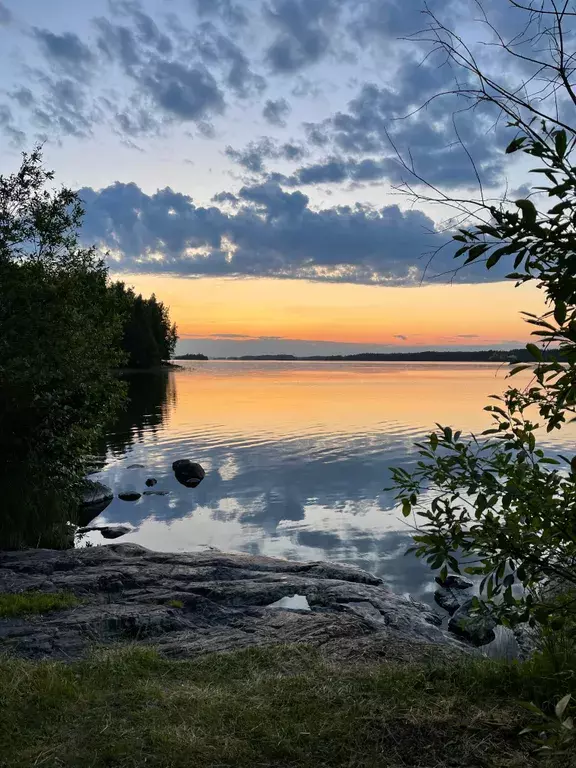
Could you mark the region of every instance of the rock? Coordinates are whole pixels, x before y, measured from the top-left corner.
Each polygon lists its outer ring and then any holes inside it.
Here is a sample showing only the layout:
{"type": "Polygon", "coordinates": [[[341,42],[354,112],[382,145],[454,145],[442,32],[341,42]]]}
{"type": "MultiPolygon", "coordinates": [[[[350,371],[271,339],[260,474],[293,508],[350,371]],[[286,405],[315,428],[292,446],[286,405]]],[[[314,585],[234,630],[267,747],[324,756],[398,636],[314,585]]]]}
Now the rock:
{"type": "Polygon", "coordinates": [[[145,482],[145,485],[148,487],[152,487],[157,484],[157,480],[154,478],[147,478],[145,482]]]}
{"type": "Polygon", "coordinates": [[[93,526],[91,527],[86,527],[78,529],[78,533],[86,533],[94,531],[99,531],[104,538],[109,539],[116,539],[132,531],[132,528],[125,526],[93,526]]]}
{"type": "Polygon", "coordinates": [[[498,623],[492,616],[483,614],[470,614],[474,599],[469,599],[456,611],[449,621],[448,628],[452,633],[476,646],[482,646],[492,642],[495,638],[495,634],[494,629],[498,623]]]}
{"type": "Polygon", "coordinates": [[[526,623],[515,626],[512,631],[517,644],[517,657],[521,660],[525,660],[531,658],[538,649],[541,648],[542,639],[540,627],[531,627],[526,623]]]}
{"type": "Polygon", "coordinates": [[[204,478],[206,473],[202,466],[199,464],[186,459],[176,460],[172,465],[172,468],[176,478],[183,486],[195,488],[204,478]]]}
{"type": "Polygon", "coordinates": [[[72,592],[82,600],[80,606],[46,614],[0,620],[0,650],[32,658],[75,659],[88,652],[94,644],[132,643],[155,646],[167,656],[188,658],[209,652],[288,643],[308,643],[337,659],[382,658],[410,660],[429,653],[470,653],[465,645],[438,626],[430,624],[430,608],[394,593],[373,575],[353,567],[321,562],[297,562],[245,554],[226,554],[218,552],[157,553],[134,544],[111,543],[103,546],[61,551],[36,549],[17,552],[0,552],[0,592],[35,590],[46,592],[72,592]],[[269,609],[271,604],[296,595],[304,597],[310,610],[269,609]]]}
{"type": "Polygon", "coordinates": [[[130,489],[126,489],[118,494],[118,498],[122,500],[131,502],[136,501],[141,498],[142,494],[137,491],[130,489]]]}
{"type": "Polygon", "coordinates": [[[434,595],[434,599],[437,604],[451,615],[452,615],[465,603],[468,598],[464,595],[464,599],[455,591],[451,589],[440,588],[435,591],[434,595]]]}
{"type": "Polygon", "coordinates": [[[134,464],[132,464],[127,467],[128,470],[133,469],[144,469],[145,467],[145,465],[136,463],[134,464]]]}
{"type": "Polygon", "coordinates": [[[169,495],[169,491],[165,490],[147,490],[143,491],[143,496],[162,496],[169,495]]]}
{"type": "Polygon", "coordinates": [[[467,580],[460,576],[456,575],[448,575],[444,581],[440,577],[436,577],[435,580],[441,587],[449,589],[465,590],[474,587],[473,583],[467,580]]]}
{"type": "Polygon", "coordinates": [[[106,509],[113,499],[114,495],[111,489],[104,484],[98,481],[94,481],[87,478],[84,482],[82,493],[80,508],[78,512],[78,521],[80,525],[87,525],[105,509],[106,509]]]}

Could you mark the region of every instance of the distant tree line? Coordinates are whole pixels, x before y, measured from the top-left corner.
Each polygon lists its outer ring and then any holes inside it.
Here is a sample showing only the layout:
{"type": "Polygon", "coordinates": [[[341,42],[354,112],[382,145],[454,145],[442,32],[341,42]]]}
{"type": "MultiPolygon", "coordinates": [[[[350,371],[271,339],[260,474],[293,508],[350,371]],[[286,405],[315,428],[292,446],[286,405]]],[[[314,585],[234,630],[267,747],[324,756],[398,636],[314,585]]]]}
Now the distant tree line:
{"type": "Polygon", "coordinates": [[[167,308],[153,296],[145,300],[121,283],[110,283],[107,267],[95,248],[84,248],[78,238],[84,210],[73,190],[52,188],[53,174],[43,168],[40,150],[24,155],[19,171],[0,178],[0,457],[0,550],[32,546],[60,547],[70,545],[86,470],[85,462],[108,423],[125,401],[126,386],[113,370],[123,366],[147,367],[171,356],[176,339],[176,330],[169,320],[167,308]]]}
{"type": "Polygon", "coordinates": [[[174,357],[174,359],[183,360],[205,360],[203,361],[210,359],[206,355],[199,353],[187,353],[189,354],[178,355],[174,357]]]}
{"type": "MultiPolygon", "coordinates": [[[[264,361],[327,361],[388,362],[532,362],[533,359],[525,348],[508,350],[486,350],[468,351],[464,350],[444,351],[434,351],[434,350],[414,352],[382,353],[362,353],[347,355],[317,356],[305,356],[301,357],[287,354],[270,355],[251,355],[225,358],[229,360],[264,361]]],[[[557,360],[560,354],[556,349],[543,351],[544,359],[551,360],[557,360]]]]}

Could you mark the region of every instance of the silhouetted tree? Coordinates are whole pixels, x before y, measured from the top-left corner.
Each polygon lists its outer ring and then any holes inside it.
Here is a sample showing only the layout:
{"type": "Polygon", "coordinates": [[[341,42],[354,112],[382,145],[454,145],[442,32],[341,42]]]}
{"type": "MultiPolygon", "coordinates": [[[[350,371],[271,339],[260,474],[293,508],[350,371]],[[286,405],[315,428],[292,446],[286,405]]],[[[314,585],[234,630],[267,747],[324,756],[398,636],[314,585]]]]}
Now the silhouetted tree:
{"type": "Polygon", "coordinates": [[[164,361],[169,360],[173,355],[178,336],[175,324],[170,322],[169,310],[162,302],[157,300],[154,294],[148,299],[143,298],[141,294],[136,294],[133,289],[128,287],[123,282],[117,282],[111,286],[111,290],[124,307],[126,315],[123,332],[122,345],[127,357],[127,366],[135,368],[148,368],[160,365],[164,361]]]}
{"type": "Polygon", "coordinates": [[[67,188],[52,190],[53,173],[43,169],[40,150],[24,155],[19,171],[0,180],[0,549],[28,546],[64,546],[70,539],[70,523],[74,521],[84,470],[84,459],[104,425],[122,400],[124,385],[110,372],[124,361],[120,344],[123,318],[118,296],[109,290],[107,270],[94,248],[82,248],[77,237],[83,214],[77,194],[67,188]]]}

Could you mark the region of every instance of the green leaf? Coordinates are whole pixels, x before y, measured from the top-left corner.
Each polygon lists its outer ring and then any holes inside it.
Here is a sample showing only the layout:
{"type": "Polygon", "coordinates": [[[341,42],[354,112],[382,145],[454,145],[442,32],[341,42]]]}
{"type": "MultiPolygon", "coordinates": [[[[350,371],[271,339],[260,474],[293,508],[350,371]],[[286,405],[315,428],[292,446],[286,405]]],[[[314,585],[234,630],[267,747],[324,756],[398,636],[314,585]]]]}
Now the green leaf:
{"type": "Polygon", "coordinates": [[[498,263],[498,261],[502,258],[502,254],[498,254],[494,253],[487,259],[486,263],[486,267],[487,269],[491,269],[492,267],[498,263]]]}
{"type": "Polygon", "coordinates": [[[534,205],[530,200],[525,199],[521,199],[514,202],[518,208],[519,207],[522,212],[524,222],[529,226],[533,226],[536,222],[537,213],[536,209],[534,205]]]}
{"type": "Polygon", "coordinates": [[[538,361],[542,361],[543,358],[542,353],[539,347],[532,343],[528,343],[526,346],[527,351],[538,361]]]}
{"type": "Polygon", "coordinates": [[[410,501],[406,498],[405,497],[402,501],[402,513],[404,517],[408,517],[411,513],[411,506],[410,501]]]}
{"type": "Polygon", "coordinates": [[[525,141],[526,141],[527,137],[523,136],[519,136],[512,140],[506,148],[506,154],[510,154],[515,152],[521,148],[525,141]]]}
{"type": "Polygon", "coordinates": [[[562,129],[556,132],[555,139],[555,143],[556,151],[560,159],[563,159],[565,155],[567,147],[567,138],[565,130],[562,129]]]}
{"type": "Polygon", "coordinates": [[[562,718],[567,707],[572,697],[571,694],[567,694],[556,704],[555,708],[555,712],[556,716],[560,719],[562,718]]]}
{"type": "Polygon", "coordinates": [[[470,248],[468,256],[464,264],[466,264],[476,259],[486,251],[490,246],[486,243],[480,243],[470,248]]]}
{"type": "Polygon", "coordinates": [[[562,301],[556,301],[554,308],[554,317],[558,325],[562,326],[566,319],[567,309],[566,304],[562,301]]]}

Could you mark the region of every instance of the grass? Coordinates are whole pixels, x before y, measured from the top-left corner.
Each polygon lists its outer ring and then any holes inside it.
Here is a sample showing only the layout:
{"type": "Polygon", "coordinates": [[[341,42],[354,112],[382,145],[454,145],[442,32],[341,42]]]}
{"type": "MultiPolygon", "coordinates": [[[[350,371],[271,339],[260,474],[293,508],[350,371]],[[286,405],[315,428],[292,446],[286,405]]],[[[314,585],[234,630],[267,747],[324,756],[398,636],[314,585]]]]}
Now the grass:
{"type": "MultiPolygon", "coordinates": [[[[193,767],[284,768],[494,768],[538,765],[532,745],[518,733],[534,717],[515,702],[522,699],[551,704],[565,692],[554,677],[544,678],[539,660],[523,665],[477,659],[437,663],[336,665],[316,650],[303,646],[277,646],[179,661],[163,659],[152,649],[135,647],[95,652],[90,658],[76,663],[36,662],[0,656],[0,766],[14,768],[33,766],[99,768],[187,768],[193,767]]],[[[555,757],[554,768],[576,764],[555,757]]]]}
{"type": "Polygon", "coordinates": [[[23,592],[21,593],[0,593],[0,618],[6,618],[22,616],[33,614],[41,614],[49,611],[73,607],[81,603],[73,594],[64,592],[56,593],[23,592]]]}

